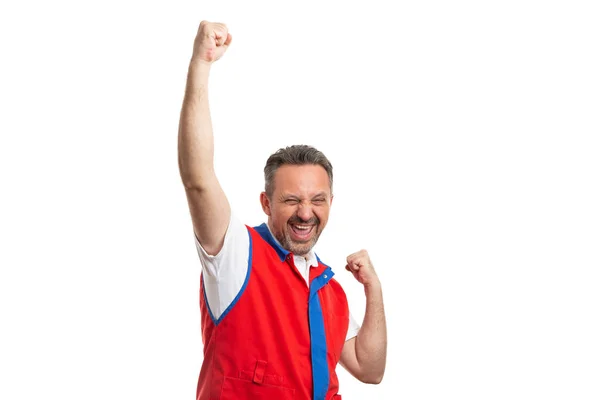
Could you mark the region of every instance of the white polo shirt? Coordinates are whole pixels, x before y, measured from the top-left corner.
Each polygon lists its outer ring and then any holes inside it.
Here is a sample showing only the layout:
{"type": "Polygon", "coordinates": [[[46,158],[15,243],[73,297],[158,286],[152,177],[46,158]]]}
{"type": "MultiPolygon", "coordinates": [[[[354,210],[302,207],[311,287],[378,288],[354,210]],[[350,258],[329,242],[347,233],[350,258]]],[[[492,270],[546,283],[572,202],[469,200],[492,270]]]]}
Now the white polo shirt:
{"type": "MultiPolygon", "coordinates": [[[[243,286],[247,274],[249,254],[249,237],[246,226],[232,213],[222,248],[218,254],[213,256],[207,253],[195,237],[196,246],[203,270],[204,287],[207,301],[214,318],[218,319],[233,301],[243,286]]],[[[309,280],[310,268],[318,266],[316,254],[311,250],[306,258],[294,254],[294,264],[309,286],[309,280]]],[[[358,333],[360,326],[350,313],[348,330],[346,340],[355,337],[358,333]]]]}

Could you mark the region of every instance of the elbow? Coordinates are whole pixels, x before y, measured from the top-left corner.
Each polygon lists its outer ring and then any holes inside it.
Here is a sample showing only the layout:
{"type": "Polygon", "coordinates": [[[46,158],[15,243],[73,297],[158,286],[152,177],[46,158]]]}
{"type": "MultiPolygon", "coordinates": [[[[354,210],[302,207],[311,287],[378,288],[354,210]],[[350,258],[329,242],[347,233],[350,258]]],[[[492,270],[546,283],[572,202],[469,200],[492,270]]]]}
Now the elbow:
{"type": "Polygon", "coordinates": [[[183,168],[180,172],[181,180],[186,191],[197,192],[202,192],[207,190],[214,186],[215,182],[217,181],[216,176],[212,170],[196,171],[184,171],[183,168]]]}
{"type": "Polygon", "coordinates": [[[371,379],[370,379],[363,381],[363,383],[375,385],[377,385],[381,383],[383,377],[379,377],[371,379]]]}
{"type": "Polygon", "coordinates": [[[367,375],[359,377],[359,380],[363,383],[368,384],[377,385],[381,383],[383,379],[383,373],[379,374],[375,374],[367,375]]]}
{"type": "Polygon", "coordinates": [[[188,175],[181,174],[181,180],[186,191],[187,192],[204,192],[208,190],[210,186],[209,182],[211,178],[198,174],[186,174],[188,175]]]}
{"type": "Polygon", "coordinates": [[[204,189],[202,183],[196,180],[192,180],[182,179],[182,182],[186,192],[202,192],[204,189]]]}

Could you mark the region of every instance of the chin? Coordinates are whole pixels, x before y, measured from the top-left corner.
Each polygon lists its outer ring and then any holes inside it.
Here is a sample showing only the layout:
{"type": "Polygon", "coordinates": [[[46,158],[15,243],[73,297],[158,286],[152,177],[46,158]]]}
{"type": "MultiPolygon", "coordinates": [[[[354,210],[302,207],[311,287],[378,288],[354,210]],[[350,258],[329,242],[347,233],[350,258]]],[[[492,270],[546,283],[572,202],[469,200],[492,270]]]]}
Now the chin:
{"type": "Polygon", "coordinates": [[[304,255],[310,252],[313,248],[316,243],[320,233],[317,229],[315,234],[308,240],[304,242],[297,242],[293,240],[288,232],[285,230],[281,238],[277,238],[284,248],[289,251],[296,255],[304,255]]]}
{"type": "Polygon", "coordinates": [[[313,246],[311,245],[309,246],[301,246],[303,247],[297,246],[292,246],[292,250],[291,251],[293,254],[302,256],[307,254],[308,253],[309,253],[313,246]]]}
{"type": "Polygon", "coordinates": [[[310,252],[313,248],[317,241],[317,237],[314,237],[307,242],[301,243],[290,241],[287,242],[290,243],[290,251],[295,254],[298,255],[304,255],[310,252]]]}

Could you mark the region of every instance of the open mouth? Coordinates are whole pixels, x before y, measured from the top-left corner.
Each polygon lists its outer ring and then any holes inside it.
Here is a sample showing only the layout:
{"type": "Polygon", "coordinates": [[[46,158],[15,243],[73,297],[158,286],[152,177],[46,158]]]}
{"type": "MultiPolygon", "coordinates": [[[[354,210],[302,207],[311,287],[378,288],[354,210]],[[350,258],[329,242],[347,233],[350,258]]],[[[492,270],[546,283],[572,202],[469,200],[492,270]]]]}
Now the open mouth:
{"type": "Polygon", "coordinates": [[[311,237],[314,230],[315,225],[289,224],[292,235],[292,239],[296,241],[306,241],[311,237]]]}

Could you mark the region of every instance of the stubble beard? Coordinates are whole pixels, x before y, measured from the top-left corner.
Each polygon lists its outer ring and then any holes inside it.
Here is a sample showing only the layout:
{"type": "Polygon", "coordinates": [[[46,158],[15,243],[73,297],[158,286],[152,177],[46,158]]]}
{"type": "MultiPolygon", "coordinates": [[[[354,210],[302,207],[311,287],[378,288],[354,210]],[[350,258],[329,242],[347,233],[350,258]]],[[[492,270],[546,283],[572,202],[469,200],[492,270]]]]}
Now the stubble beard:
{"type": "MultiPolygon", "coordinates": [[[[316,243],[321,233],[320,226],[320,221],[316,220],[313,227],[315,231],[314,236],[307,242],[301,242],[303,243],[296,242],[290,237],[288,229],[289,229],[289,224],[287,224],[283,232],[275,235],[277,240],[280,242],[283,248],[291,252],[295,255],[304,256],[309,253],[316,243]]],[[[289,221],[292,223],[301,221],[289,221]]]]}

